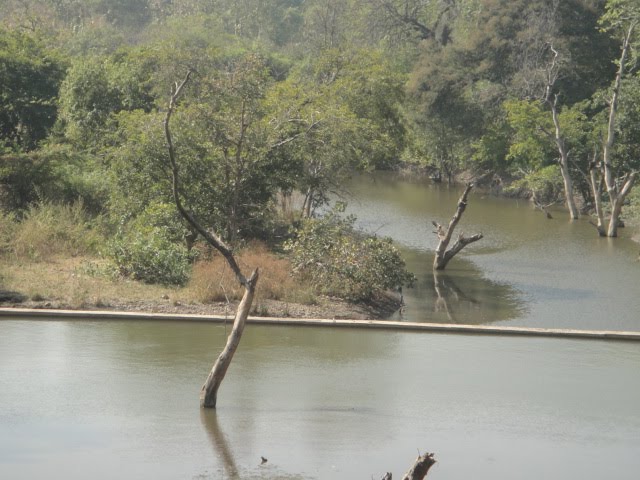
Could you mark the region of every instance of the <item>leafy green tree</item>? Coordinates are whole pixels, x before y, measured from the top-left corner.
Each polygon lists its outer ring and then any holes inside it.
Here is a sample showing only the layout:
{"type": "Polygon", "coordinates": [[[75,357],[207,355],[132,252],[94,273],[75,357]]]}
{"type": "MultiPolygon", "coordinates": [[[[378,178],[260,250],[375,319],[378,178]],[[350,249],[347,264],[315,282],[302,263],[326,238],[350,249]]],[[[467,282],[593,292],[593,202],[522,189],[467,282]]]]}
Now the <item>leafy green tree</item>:
{"type": "Polygon", "coordinates": [[[289,78],[279,86],[277,103],[295,106],[298,117],[307,128],[304,139],[284,149],[290,159],[299,164],[302,170],[295,186],[305,194],[304,211],[307,217],[319,205],[326,203],[328,192],[339,190],[339,183],[353,171],[377,168],[390,168],[398,163],[404,144],[406,131],[400,105],[404,99],[403,85],[405,77],[391,69],[378,52],[360,50],[346,51],[331,49],[323,52],[313,61],[291,74],[289,78]]]}
{"type": "Polygon", "coordinates": [[[506,112],[501,112],[492,123],[488,125],[482,136],[472,144],[471,166],[473,170],[483,176],[491,174],[495,175],[496,179],[505,174],[511,175],[510,169],[511,165],[508,159],[513,131],[506,115],[506,112]]]}
{"type": "Polygon", "coordinates": [[[0,147],[8,147],[29,150],[35,148],[39,142],[46,138],[56,119],[57,111],[56,100],[65,69],[64,63],[60,57],[35,38],[24,33],[12,32],[0,29],[0,104],[0,147]]]}
{"type": "Polygon", "coordinates": [[[453,170],[465,166],[472,144],[479,145],[480,138],[490,129],[495,137],[496,130],[491,124],[505,121],[499,105],[509,98],[529,99],[542,97],[547,81],[545,68],[550,44],[570,59],[556,83],[556,88],[564,103],[570,105],[588,96],[600,87],[611,68],[600,60],[612,52],[612,44],[609,38],[596,30],[597,20],[604,6],[602,1],[570,0],[565,2],[533,1],[481,0],[477,2],[461,2],[457,4],[457,12],[447,23],[451,28],[450,40],[445,45],[433,39],[424,40],[420,45],[420,54],[414,66],[408,86],[410,97],[417,107],[410,110],[414,117],[415,137],[425,139],[422,156],[429,162],[453,170]]]}
{"type": "MultiPolygon", "coordinates": [[[[260,234],[267,218],[271,201],[277,191],[292,189],[294,163],[280,150],[299,136],[299,122],[291,117],[291,112],[270,98],[274,81],[263,56],[247,52],[227,57],[222,54],[216,58],[217,68],[194,74],[194,86],[185,95],[180,109],[172,116],[176,153],[180,158],[181,176],[187,180],[190,188],[183,192],[185,201],[204,224],[222,232],[225,239],[230,242],[260,234]]],[[[170,176],[166,168],[166,151],[159,126],[161,113],[122,112],[117,118],[118,128],[110,150],[112,183],[114,190],[112,205],[122,214],[135,214],[144,210],[151,203],[167,203],[171,197],[170,176]]]]}
{"type": "Polygon", "coordinates": [[[512,141],[509,149],[508,158],[511,163],[511,171],[516,175],[518,171],[524,172],[528,169],[535,170],[549,165],[552,161],[555,151],[552,144],[545,134],[553,129],[553,124],[550,117],[539,101],[518,101],[514,100],[503,103],[507,114],[507,118],[513,131],[512,141]]]}
{"type": "Polygon", "coordinates": [[[84,148],[95,148],[110,129],[109,122],[116,113],[124,110],[129,111],[138,109],[149,110],[153,104],[148,77],[149,73],[142,69],[140,64],[132,62],[126,57],[97,57],[81,57],[75,60],[68,72],[60,90],[60,118],[66,137],[76,144],[84,148]]]}

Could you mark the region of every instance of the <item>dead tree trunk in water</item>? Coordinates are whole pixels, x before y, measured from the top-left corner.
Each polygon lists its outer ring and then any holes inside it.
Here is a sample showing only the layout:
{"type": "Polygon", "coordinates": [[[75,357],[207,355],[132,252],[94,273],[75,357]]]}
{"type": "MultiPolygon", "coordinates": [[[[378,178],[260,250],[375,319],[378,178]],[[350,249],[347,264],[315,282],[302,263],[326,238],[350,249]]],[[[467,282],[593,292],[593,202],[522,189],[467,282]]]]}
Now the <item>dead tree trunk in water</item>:
{"type": "Polygon", "coordinates": [[[217,400],[217,392],[229,366],[240,341],[252,303],[258,278],[258,272],[256,269],[247,281],[244,294],[238,307],[231,332],[228,337],[226,345],[216,361],[203,386],[201,391],[200,400],[201,406],[207,408],[215,408],[217,400]]]}
{"type": "Polygon", "coordinates": [[[433,453],[426,453],[422,455],[419,455],[414,464],[410,469],[404,476],[402,480],[423,480],[427,475],[429,470],[436,462],[433,453]]]}
{"type": "MultiPolygon", "coordinates": [[[[565,202],[569,211],[570,218],[573,220],[579,218],[579,212],[576,203],[573,190],[573,181],[569,169],[569,152],[566,146],[565,138],[563,136],[560,123],[558,108],[558,94],[552,94],[559,72],[558,58],[559,54],[550,44],[549,48],[553,54],[553,58],[546,71],[547,77],[547,82],[544,101],[550,106],[551,110],[554,127],[554,133],[546,132],[555,142],[560,156],[558,162],[563,180],[565,198],[565,202]]],[[[547,216],[547,218],[551,218],[549,212],[543,209],[547,216]]]]}
{"type": "Polygon", "coordinates": [[[458,202],[457,210],[446,229],[441,225],[434,221],[432,223],[436,228],[436,234],[438,235],[439,241],[435,254],[433,266],[434,270],[444,270],[449,261],[466,246],[483,238],[482,233],[474,235],[470,237],[466,237],[461,233],[452,247],[447,250],[455,229],[463,214],[467,205],[467,198],[470,191],[474,186],[470,182],[466,187],[458,202]]]}
{"type": "MultiPolygon", "coordinates": [[[[437,461],[433,458],[435,453],[426,453],[422,455],[419,455],[413,465],[402,478],[402,480],[423,480],[427,475],[429,470],[437,461]]],[[[392,480],[393,477],[391,472],[387,472],[382,478],[381,480],[392,480]]]]}
{"type": "Polygon", "coordinates": [[[183,206],[180,193],[179,174],[170,128],[170,120],[181,92],[190,79],[191,71],[189,71],[181,83],[176,83],[172,89],[169,105],[164,122],[164,126],[172,175],[172,185],[174,201],[179,212],[192,228],[196,231],[214,248],[223,255],[240,284],[244,287],[245,291],[236,313],[232,330],[225,346],[215,363],[202,389],[200,399],[201,407],[208,408],[216,408],[217,392],[239,344],[248,315],[250,311],[259,275],[257,268],[248,279],[243,275],[230,247],[212,231],[204,228],[187,209],[183,206]]]}

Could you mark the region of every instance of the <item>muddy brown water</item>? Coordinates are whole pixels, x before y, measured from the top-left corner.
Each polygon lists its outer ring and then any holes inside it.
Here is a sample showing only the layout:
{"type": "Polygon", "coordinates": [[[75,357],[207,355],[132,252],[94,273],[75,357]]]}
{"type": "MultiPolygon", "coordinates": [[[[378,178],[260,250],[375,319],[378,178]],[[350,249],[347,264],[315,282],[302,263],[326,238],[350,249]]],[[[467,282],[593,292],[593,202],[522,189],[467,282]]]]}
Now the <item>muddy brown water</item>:
{"type": "MultiPolygon", "coordinates": [[[[249,325],[221,391],[217,411],[200,411],[197,394],[229,330],[229,326],[186,322],[84,321],[30,321],[0,320],[0,479],[66,479],[378,479],[389,471],[399,478],[420,452],[434,451],[438,462],[428,476],[435,479],[636,479],[640,464],[640,343],[436,334],[427,333],[249,325]]],[[[415,289],[403,291],[407,305],[403,320],[584,328],[639,329],[637,248],[626,236],[615,240],[598,239],[586,222],[547,221],[527,205],[474,194],[461,225],[465,232],[483,231],[486,238],[453,261],[435,292],[430,263],[435,240],[429,221],[448,221],[460,192],[384,177],[355,179],[350,189],[359,198],[349,206],[359,215],[361,227],[397,238],[419,280],[415,289]]]]}

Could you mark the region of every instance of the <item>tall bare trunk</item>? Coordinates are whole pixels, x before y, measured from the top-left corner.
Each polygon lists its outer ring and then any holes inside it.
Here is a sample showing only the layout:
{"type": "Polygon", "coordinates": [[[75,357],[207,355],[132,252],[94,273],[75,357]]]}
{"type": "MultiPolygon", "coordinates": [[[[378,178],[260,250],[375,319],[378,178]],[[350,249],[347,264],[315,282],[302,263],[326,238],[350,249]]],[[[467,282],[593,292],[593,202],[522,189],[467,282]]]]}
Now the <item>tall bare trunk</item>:
{"type": "Polygon", "coordinates": [[[560,155],[559,164],[563,181],[565,197],[565,200],[571,219],[579,219],[579,212],[575,201],[573,183],[569,169],[569,157],[564,140],[561,133],[561,129],[557,109],[557,96],[552,104],[552,113],[555,129],[555,141],[560,155]]]}
{"type": "MultiPolygon", "coordinates": [[[[566,147],[565,140],[562,134],[557,105],[558,101],[558,95],[554,94],[552,100],[552,91],[558,76],[559,66],[557,61],[559,53],[551,45],[550,49],[553,54],[553,58],[547,68],[547,83],[544,100],[551,108],[554,129],[553,138],[557,146],[560,157],[558,162],[559,164],[563,181],[565,200],[571,219],[578,219],[579,213],[575,200],[573,183],[569,169],[569,155],[566,147]]],[[[547,132],[549,136],[552,136],[551,132],[547,132]]]]}
{"type": "Polygon", "coordinates": [[[314,190],[310,187],[309,187],[306,193],[302,209],[302,212],[303,218],[310,218],[311,216],[312,203],[313,203],[314,190]]]}
{"type": "Polygon", "coordinates": [[[590,166],[590,180],[594,201],[597,219],[596,228],[600,236],[606,236],[604,213],[602,202],[602,185],[596,172],[595,159],[590,166]]]}
{"type": "Polygon", "coordinates": [[[617,237],[617,230],[620,224],[620,217],[623,206],[627,196],[631,190],[635,181],[636,173],[634,172],[627,175],[623,182],[623,186],[614,198],[611,199],[611,215],[607,232],[607,237],[617,237]]]}
{"type": "Polygon", "coordinates": [[[604,145],[603,152],[603,172],[604,180],[612,209],[608,227],[606,232],[606,236],[611,237],[616,237],[622,206],[635,181],[635,172],[627,175],[620,190],[613,171],[612,158],[612,152],[615,140],[615,125],[621,87],[622,79],[625,72],[625,65],[627,57],[629,53],[632,35],[636,25],[633,22],[626,33],[623,44],[609,109],[609,117],[607,127],[607,138],[604,145]]]}
{"type": "Polygon", "coordinates": [[[205,408],[215,408],[217,401],[217,393],[239,344],[253,300],[258,277],[258,270],[254,270],[245,287],[245,291],[241,301],[238,307],[231,332],[228,337],[225,347],[218,357],[202,388],[200,399],[201,406],[205,408]]]}

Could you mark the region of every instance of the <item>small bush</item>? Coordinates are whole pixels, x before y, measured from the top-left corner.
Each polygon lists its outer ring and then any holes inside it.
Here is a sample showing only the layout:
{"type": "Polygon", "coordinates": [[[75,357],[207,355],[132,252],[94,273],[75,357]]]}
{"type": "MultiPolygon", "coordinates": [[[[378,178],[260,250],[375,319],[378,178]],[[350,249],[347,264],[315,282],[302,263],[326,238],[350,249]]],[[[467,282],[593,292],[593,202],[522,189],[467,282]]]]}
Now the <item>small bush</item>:
{"type": "Polygon", "coordinates": [[[191,271],[191,256],[185,247],[172,242],[162,228],[154,228],[147,232],[135,232],[129,235],[120,235],[111,243],[111,255],[120,274],[143,282],[167,285],[185,285],[189,279],[191,271]]]}
{"type": "Polygon", "coordinates": [[[355,231],[353,227],[355,217],[340,218],[336,210],[321,218],[304,220],[294,239],[284,246],[291,254],[295,273],[314,285],[320,292],[354,300],[366,300],[386,290],[412,284],[416,278],[406,270],[405,263],[397,249],[392,244],[391,239],[366,236],[355,231]]]}

